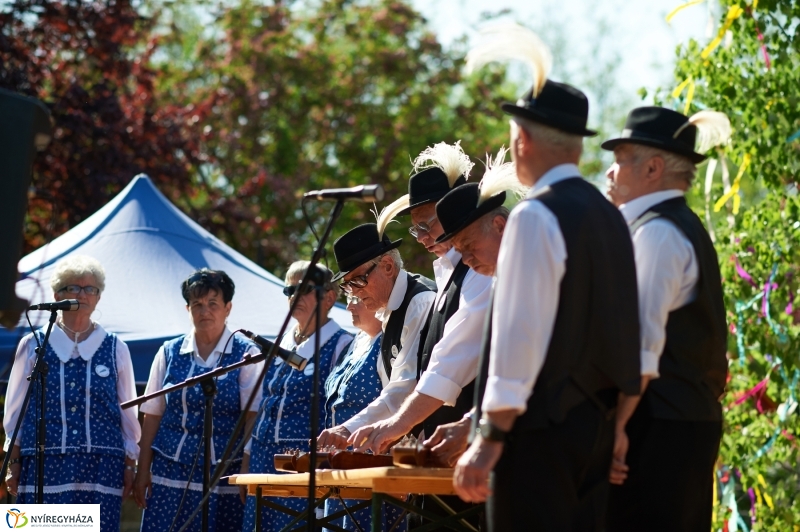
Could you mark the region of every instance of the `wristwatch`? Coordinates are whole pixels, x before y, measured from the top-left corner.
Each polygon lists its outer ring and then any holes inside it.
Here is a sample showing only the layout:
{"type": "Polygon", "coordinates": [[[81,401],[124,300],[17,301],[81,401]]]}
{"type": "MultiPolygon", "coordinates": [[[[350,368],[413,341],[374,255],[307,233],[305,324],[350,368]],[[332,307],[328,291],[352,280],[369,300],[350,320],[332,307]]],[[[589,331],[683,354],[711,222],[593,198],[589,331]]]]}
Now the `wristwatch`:
{"type": "Polygon", "coordinates": [[[479,435],[485,440],[493,442],[505,442],[508,432],[503,431],[493,424],[486,418],[482,418],[479,422],[476,432],[479,435]]]}

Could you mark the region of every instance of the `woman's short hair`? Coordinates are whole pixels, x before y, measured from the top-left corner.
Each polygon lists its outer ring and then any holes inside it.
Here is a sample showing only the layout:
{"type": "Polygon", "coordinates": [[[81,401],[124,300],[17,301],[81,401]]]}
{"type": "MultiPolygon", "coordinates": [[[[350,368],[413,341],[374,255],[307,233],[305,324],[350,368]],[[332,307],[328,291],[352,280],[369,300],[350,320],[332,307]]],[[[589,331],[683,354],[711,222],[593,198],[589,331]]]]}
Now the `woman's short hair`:
{"type": "Polygon", "coordinates": [[[181,286],[183,297],[188,305],[190,300],[197,299],[204,297],[212,290],[220,292],[223,298],[224,303],[228,303],[232,300],[235,290],[235,286],[232,280],[224,271],[218,270],[211,270],[207,268],[198,269],[184,281],[181,286]]]}
{"type": "MultiPolygon", "coordinates": [[[[311,261],[296,261],[289,266],[285,278],[287,282],[289,279],[300,281],[306,274],[311,261]]],[[[340,294],[340,290],[337,283],[332,282],[333,272],[323,265],[318,264],[317,267],[324,272],[324,287],[326,291],[334,291],[337,298],[340,294]]]]}
{"type": "Polygon", "coordinates": [[[105,274],[104,269],[98,260],[92,257],[83,255],[73,255],[65,258],[57,262],[50,280],[50,285],[54,293],[62,289],[72,281],[84,276],[90,275],[94,277],[98,289],[103,293],[105,286],[105,274]]]}

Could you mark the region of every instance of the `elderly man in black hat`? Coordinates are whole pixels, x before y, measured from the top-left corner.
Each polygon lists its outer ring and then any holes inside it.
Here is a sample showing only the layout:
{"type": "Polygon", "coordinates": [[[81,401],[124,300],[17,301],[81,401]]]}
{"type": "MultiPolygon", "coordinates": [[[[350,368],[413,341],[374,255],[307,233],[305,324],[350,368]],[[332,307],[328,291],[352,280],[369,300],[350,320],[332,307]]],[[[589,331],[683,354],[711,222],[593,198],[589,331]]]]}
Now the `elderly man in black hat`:
{"type": "Polygon", "coordinates": [[[701,221],[687,205],[684,194],[694,179],[697,164],[706,158],[702,153],[731,136],[727,116],[707,110],[689,118],[678,112],[658,107],[644,107],[631,110],[622,136],[602,143],[602,148],[614,151],[615,163],[608,169],[609,197],[619,207],[630,228],[634,244],[641,328],[642,396],[623,397],[618,410],[612,466],[608,522],[608,531],[625,531],[640,528],[645,521],[651,530],[709,531],[712,523],[713,470],[722,431],[722,413],[719,398],[724,390],[727,374],[727,330],[718,259],[713,244],[701,221]],[[696,137],[700,137],[698,152],[694,152],[696,137]]]}
{"type": "MultiPolygon", "coordinates": [[[[532,187],[527,196],[510,214],[499,253],[491,333],[489,369],[477,436],[459,460],[454,475],[454,488],[465,501],[486,501],[490,530],[602,530],[613,441],[613,414],[619,392],[636,395],[640,385],[638,309],[633,252],[629,231],[619,211],[591,184],[582,179],[577,165],[582,151],[582,137],[596,134],[587,128],[588,98],[573,86],[548,80],[544,71],[532,88],[517,104],[503,104],[503,110],[511,116],[511,149],[519,182],[532,187]]],[[[519,38],[508,44],[517,47],[519,38]]]]}
{"type": "Polygon", "coordinates": [[[340,272],[332,279],[341,281],[340,285],[345,292],[360,299],[367,310],[374,312],[383,323],[383,335],[381,339],[381,355],[378,369],[383,385],[382,394],[361,412],[341,425],[323,431],[318,440],[320,446],[331,445],[344,448],[348,445],[347,440],[356,429],[391,416],[397,412],[403,402],[413,390],[417,381],[417,354],[422,326],[435,296],[435,283],[421,275],[405,272],[398,248],[403,240],[391,241],[383,232],[388,221],[379,217],[378,224],[363,224],[349,231],[334,242],[334,252],[340,272]]]}
{"type": "Polygon", "coordinates": [[[477,371],[482,326],[490,300],[491,278],[471,269],[447,239],[441,239],[444,231],[435,211],[435,203],[454,188],[465,183],[473,164],[458,144],[439,143],[423,151],[413,164],[417,173],[409,179],[408,206],[396,214],[411,216],[413,226],[408,230],[429,251],[437,255],[433,265],[438,291],[437,298],[428,316],[420,341],[417,372],[419,383],[398,412],[389,418],[361,428],[351,436],[350,442],[360,450],[370,449],[379,453],[421,423],[423,434],[431,435],[438,425],[461,419],[472,407],[474,381],[477,371]]]}

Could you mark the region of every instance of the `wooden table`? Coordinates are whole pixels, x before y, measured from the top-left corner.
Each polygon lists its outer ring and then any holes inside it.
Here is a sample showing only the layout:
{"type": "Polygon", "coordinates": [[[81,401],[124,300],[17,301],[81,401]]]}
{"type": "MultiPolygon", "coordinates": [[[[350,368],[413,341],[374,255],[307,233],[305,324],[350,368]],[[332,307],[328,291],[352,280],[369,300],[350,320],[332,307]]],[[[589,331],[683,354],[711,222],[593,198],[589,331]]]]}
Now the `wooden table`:
{"type": "MultiPolygon", "coordinates": [[[[454,495],[452,480],[453,469],[380,467],[351,470],[317,470],[316,475],[316,487],[317,507],[321,507],[326,499],[332,496],[339,496],[344,499],[354,499],[372,502],[372,532],[381,532],[381,503],[386,502],[435,521],[417,529],[421,532],[443,527],[462,532],[474,532],[475,528],[463,519],[481,512],[482,506],[474,507],[458,514],[440,499],[438,495],[454,495]],[[442,516],[424,510],[396,497],[391,494],[423,494],[432,496],[448,515],[442,516]]],[[[293,528],[304,519],[308,510],[298,513],[264,499],[264,497],[308,497],[309,473],[290,474],[243,474],[230,477],[231,484],[248,486],[248,495],[256,496],[256,532],[260,532],[261,504],[296,517],[284,530],[304,530],[305,527],[293,528]]],[[[318,524],[332,530],[347,532],[327,522],[345,516],[345,511],[327,517],[318,524]]],[[[357,510],[367,507],[370,503],[362,502],[350,509],[357,510]]]]}

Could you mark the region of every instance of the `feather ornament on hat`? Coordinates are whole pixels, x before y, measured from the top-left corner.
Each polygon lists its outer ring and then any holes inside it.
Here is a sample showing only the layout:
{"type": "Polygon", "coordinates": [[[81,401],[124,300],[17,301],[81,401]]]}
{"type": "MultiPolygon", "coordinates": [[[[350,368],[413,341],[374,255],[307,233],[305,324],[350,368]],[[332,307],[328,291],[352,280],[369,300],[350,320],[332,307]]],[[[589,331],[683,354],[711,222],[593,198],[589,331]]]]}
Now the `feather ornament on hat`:
{"type": "Polygon", "coordinates": [[[480,31],[483,38],[480,42],[471,48],[467,55],[467,72],[470,73],[491,62],[499,61],[516,60],[524,62],[531,69],[532,79],[532,94],[534,98],[538,96],[544,86],[552,66],[552,55],[547,45],[532,31],[516,23],[505,23],[488,27],[480,31]]]}
{"type": "Polygon", "coordinates": [[[462,175],[468,180],[469,174],[474,165],[467,154],[463,150],[460,145],[460,140],[455,143],[451,145],[443,142],[437,144],[422,151],[413,162],[413,172],[418,173],[423,170],[430,168],[436,167],[442,170],[447,177],[450,187],[454,186],[456,180],[462,175]]]}
{"type": "Polygon", "coordinates": [[[703,154],[713,147],[725,144],[730,138],[732,134],[732,130],[730,122],[728,118],[724,113],[706,110],[698,112],[690,117],[687,122],[676,131],[672,138],[677,138],[682,131],[693,124],[697,129],[697,152],[703,154]]]}
{"type": "Polygon", "coordinates": [[[397,213],[401,211],[409,206],[409,195],[406,194],[385,207],[378,213],[376,205],[374,206],[372,211],[376,218],[376,222],[378,234],[378,238],[382,239],[385,230],[389,223],[396,217],[397,213]]]}
{"type": "Polygon", "coordinates": [[[478,186],[480,192],[477,206],[480,206],[483,202],[500,193],[506,191],[519,197],[523,196],[528,192],[529,188],[521,184],[517,177],[515,165],[513,162],[504,162],[508,149],[503,146],[494,158],[487,154],[485,163],[486,169],[485,173],[478,186]]]}

